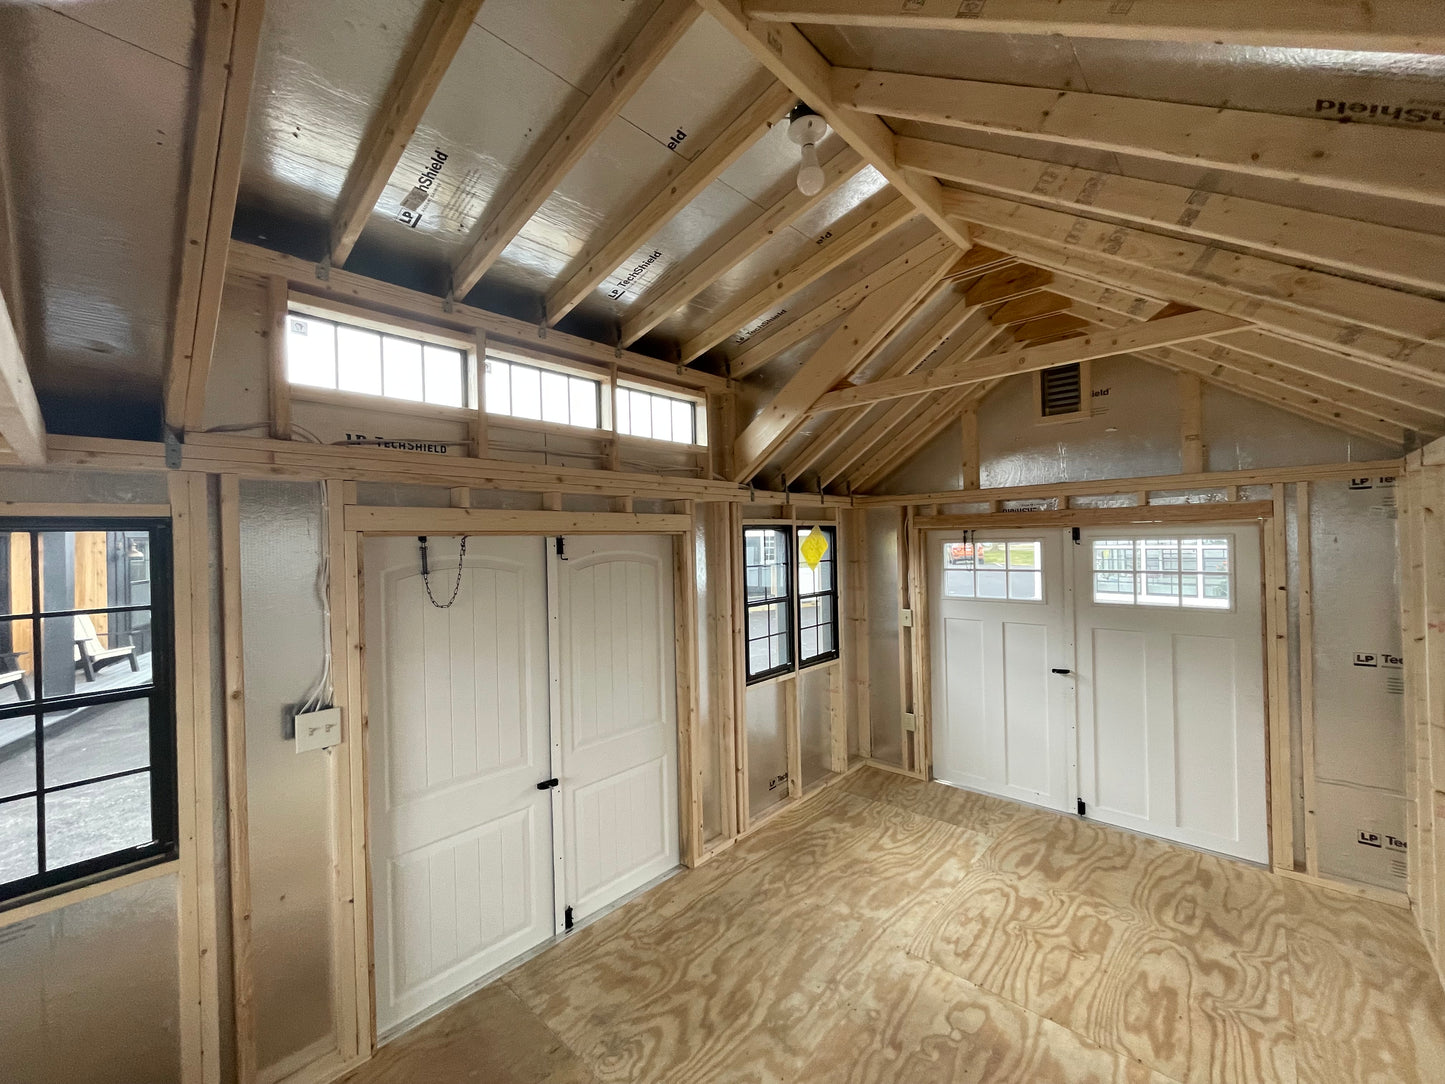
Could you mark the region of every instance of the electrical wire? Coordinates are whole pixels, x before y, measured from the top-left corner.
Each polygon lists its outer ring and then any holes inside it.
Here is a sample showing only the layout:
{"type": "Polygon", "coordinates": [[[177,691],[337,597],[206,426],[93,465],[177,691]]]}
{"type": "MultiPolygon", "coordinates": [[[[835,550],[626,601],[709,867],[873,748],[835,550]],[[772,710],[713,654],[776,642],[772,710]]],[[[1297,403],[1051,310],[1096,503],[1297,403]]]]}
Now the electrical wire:
{"type": "Polygon", "coordinates": [[[321,674],[317,682],[309,691],[296,714],[304,714],[330,706],[334,699],[334,689],[332,685],[332,669],[330,584],[331,580],[329,534],[329,511],[325,483],[318,483],[320,494],[320,532],[321,550],[315,585],[316,591],[321,604],[323,620],[323,665],[321,674]]]}

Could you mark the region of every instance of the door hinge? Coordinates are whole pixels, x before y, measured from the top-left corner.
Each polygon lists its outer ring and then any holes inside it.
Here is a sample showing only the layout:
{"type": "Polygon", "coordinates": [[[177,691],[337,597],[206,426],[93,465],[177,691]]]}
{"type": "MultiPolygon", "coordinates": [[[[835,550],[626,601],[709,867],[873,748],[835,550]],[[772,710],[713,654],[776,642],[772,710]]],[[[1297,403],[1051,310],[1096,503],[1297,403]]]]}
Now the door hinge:
{"type": "Polygon", "coordinates": [[[572,905],[567,905],[564,911],[564,929],[570,931],[574,925],[574,915],[572,905]]]}
{"type": "Polygon", "coordinates": [[[1077,799],[1077,812],[1078,816],[1082,817],[1086,816],[1086,802],[1082,799],[1077,799]]]}
{"type": "Polygon", "coordinates": [[[1079,527],[1073,527],[1071,531],[1072,540],[1076,545],[1081,543],[1081,531],[1079,527]]]}
{"type": "Polygon", "coordinates": [[[559,559],[566,560],[565,549],[565,537],[559,536],[554,539],[555,545],[555,552],[559,559]]]}
{"type": "Polygon", "coordinates": [[[555,778],[550,778],[537,784],[537,790],[547,790],[555,788],[559,786],[559,779],[555,778]]]}

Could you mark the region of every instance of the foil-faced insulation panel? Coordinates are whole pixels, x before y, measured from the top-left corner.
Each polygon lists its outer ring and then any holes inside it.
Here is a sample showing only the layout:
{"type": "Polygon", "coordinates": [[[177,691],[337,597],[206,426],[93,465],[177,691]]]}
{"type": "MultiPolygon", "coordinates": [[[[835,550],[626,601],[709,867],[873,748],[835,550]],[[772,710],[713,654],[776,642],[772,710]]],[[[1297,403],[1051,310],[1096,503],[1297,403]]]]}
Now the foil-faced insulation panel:
{"type": "Polygon", "coordinates": [[[799,697],[802,784],[805,791],[831,774],[832,735],[830,686],[829,681],[830,667],[814,667],[801,670],[797,678],[799,697]]]}
{"type": "Polygon", "coordinates": [[[872,758],[890,764],[903,766],[901,680],[899,657],[899,615],[900,605],[898,509],[874,506],[866,509],[866,518],[869,662],[869,710],[872,758]]]}
{"type": "Polygon", "coordinates": [[[93,389],[101,385],[132,412],[111,422],[132,437],[153,437],[159,429],[157,403],[168,344],[173,284],[189,122],[190,42],[194,27],[193,5],[182,0],[129,1],[107,5],[0,4],[0,99],[6,103],[0,143],[14,216],[18,262],[25,272],[21,297],[29,368],[53,429],[82,432],[93,421],[93,389]]]}
{"type": "Polygon", "coordinates": [[[0,930],[0,971],[5,977],[5,995],[0,998],[0,1080],[21,1084],[110,1084],[121,1081],[169,1084],[180,1083],[177,876],[168,874],[84,900],[0,930]]]}
{"type": "Polygon", "coordinates": [[[1320,463],[1381,460],[1399,455],[1402,449],[1366,437],[1355,435],[1294,415],[1286,415],[1266,404],[1240,396],[1208,383],[1203,388],[1203,415],[1208,470],[1242,470],[1260,466],[1291,466],[1320,463]]]}
{"type": "Polygon", "coordinates": [[[743,700],[748,761],[748,806],[750,815],[753,819],[786,799],[788,791],[787,779],[786,715],[784,685],[776,680],[747,687],[743,700]]]}
{"type": "Polygon", "coordinates": [[[319,484],[248,481],[241,482],[241,557],[255,1021],[258,1065],[264,1070],[319,1044],[334,1041],[332,926],[331,754],[324,751],[296,754],[294,740],[285,737],[288,712],[305,699],[322,674],[327,633],[316,582],[324,544],[319,484]]]}

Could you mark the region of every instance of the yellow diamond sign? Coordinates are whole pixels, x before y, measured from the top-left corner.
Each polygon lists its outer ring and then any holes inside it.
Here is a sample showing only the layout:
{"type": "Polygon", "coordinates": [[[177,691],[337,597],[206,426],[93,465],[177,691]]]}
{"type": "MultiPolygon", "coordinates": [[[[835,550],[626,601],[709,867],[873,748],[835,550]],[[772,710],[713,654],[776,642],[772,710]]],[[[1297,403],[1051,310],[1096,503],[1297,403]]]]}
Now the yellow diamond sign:
{"type": "Polygon", "coordinates": [[[800,546],[800,554],[811,569],[816,571],[819,564],[826,554],[828,549],[828,542],[826,534],[821,527],[815,526],[809,534],[805,537],[800,546]]]}

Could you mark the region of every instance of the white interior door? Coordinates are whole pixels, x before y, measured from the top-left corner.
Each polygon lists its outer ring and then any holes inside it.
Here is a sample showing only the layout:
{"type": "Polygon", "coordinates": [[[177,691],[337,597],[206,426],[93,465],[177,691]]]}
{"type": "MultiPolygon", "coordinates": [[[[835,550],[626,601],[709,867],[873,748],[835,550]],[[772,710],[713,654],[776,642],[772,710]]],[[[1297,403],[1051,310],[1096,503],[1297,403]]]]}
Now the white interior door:
{"type": "MultiPolygon", "coordinates": [[[[377,1027],[385,1033],[553,934],[553,827],[548,794],[536,786],[550,776],[547,608],[543,538],[469,538],[462,582],[451,609],[436,609],[428,600],[421,576],[415,538],[368,538],[364,554],[371,739],[370,799],[377,1027]]],[[[433,593],[445,603],[457,568],[458,538],[430,539],[433,593]]]]}
{"type": "Polygon", "coordinates": [[[1080,791],[1090,818],[1262,863],[1268,860],[1259,536],[1257,527],[1193,527],[1186,531],[1084,531],[1075,555],[1080,737],[1080,791]]]}
{"type": "Polygon", "coordinates": [[[573,537],[566,538],[564,556],[551,552],[552,582],[556,585],[555,688],[560,725],[554,737],[558,752],[566,901],[577,920],[597,911],[677,865],[679,859],[675,655],[672,539],[663,536],[573,537]]]}
{"type": "Polygon", "coordinates": [[[1074,720],[1070,602],[1061,553],[1064,535],[1057,530],[1038,532],[968,532],[967,538],[935,532],[928,536],[933,658],[932,692],[933,768],[935,777],[942,781],[1056,809],[1073,809],[1074,720]]]}

